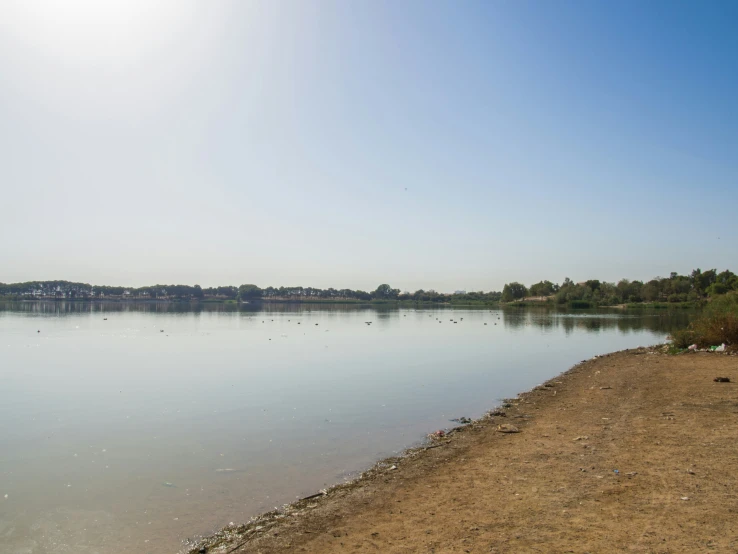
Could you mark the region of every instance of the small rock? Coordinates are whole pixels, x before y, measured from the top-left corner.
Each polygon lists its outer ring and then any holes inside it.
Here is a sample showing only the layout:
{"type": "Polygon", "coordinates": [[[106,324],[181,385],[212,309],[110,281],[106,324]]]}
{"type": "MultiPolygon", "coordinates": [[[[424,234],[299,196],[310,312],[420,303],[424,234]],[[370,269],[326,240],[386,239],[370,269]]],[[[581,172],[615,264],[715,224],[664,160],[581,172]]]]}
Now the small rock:
{"type": "Polygon", "coordinates": [[[729,377],[717,377],[713,379],[714,382],[725,383],[729,383],[731,382],[729,377]]]}
{"type": "Polygon", "coordinates": [[[497,431],[503,433],[519,433],[520,431],[516,426],[509,424],[502,424],[497,426],[497,431]]]}

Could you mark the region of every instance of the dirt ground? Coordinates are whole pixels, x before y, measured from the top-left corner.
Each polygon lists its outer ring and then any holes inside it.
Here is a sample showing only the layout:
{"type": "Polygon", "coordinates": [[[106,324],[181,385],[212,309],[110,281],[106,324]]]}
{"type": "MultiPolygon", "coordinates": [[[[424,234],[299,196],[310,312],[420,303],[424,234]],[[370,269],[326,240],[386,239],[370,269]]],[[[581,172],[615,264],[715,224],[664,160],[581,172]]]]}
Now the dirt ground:
{"type": "Polygon", "coordinates": [[[340,487],[317,499],[307,499],[281,513],[266,516],[260,521],[222,534],[219,544],[192,552],[267,553],[306,552],[469,553],[738,552],[738,357],[712,353],[669,356],[656,349],[639,349],[604,356],[584,362],[513,401],[504,413],[478,421],[404,458],[385,461],[352,485],[340,487]],[[519,433],[501,433],[496,429],[501,423],[516,426],[519,433]],[[714,383],[714,377],[730,377],[731,383],[714,383]]]}

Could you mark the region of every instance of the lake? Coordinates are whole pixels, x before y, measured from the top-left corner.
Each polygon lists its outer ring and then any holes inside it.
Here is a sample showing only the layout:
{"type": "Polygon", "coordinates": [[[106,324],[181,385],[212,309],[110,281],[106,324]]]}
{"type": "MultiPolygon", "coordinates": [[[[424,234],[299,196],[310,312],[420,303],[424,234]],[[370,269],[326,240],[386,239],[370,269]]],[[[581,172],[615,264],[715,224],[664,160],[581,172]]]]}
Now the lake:
{"type": "Polygon", "coordinates": [[[671,330],[687,325],[693,311],[558,311],[550,309],[369,308],[349,305],[277,304],[251,308],[221,305],[105,304],[52,302],[0,304],[0,551],[15,554],[171,554],[181,550],[185,538],[208,533],[348,479],[376,461],[422,441],[432,431],[455,426],[448,420],[462,416],[478,418],[505,398],[530,388],[596,354],[661,342],[671,330]]]}

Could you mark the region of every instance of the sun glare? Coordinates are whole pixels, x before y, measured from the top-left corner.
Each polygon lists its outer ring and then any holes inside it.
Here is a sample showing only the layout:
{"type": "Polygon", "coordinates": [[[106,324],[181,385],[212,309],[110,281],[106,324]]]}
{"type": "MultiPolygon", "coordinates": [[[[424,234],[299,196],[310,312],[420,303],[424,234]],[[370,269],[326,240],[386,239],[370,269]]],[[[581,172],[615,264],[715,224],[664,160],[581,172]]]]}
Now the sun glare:
{"type": "Polygon", "coordinates": [[[45,54],[71,64],[79,63],[83,64],[104,57],[112,61],[140,54],[145,49],[175,31],[187,14],[183,4],[181,8],[170,2],[151,2],[143,0],[47,0],[43,1],[15,2],[0,9],[5,13],[3,26],[19,40],[45,54]]]}

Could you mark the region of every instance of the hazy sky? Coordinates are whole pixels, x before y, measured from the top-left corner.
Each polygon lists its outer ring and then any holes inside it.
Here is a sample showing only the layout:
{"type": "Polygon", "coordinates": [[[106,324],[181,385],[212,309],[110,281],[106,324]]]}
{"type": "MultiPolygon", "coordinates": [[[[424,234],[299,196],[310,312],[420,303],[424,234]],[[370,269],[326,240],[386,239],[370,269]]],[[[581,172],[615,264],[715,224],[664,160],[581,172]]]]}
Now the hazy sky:
{"type": "Polygon", "coordinates": [[[384,281],[400,289],[500,289],[505,281],[647,278],[696,268],[738,269],[738,2],[729,2],[395,1],[208,2],[129,0],[3,1],[0,13],[0,281],[55,279],[135,286],[154,283],[294,285],[372,289],[384,281]]]}

